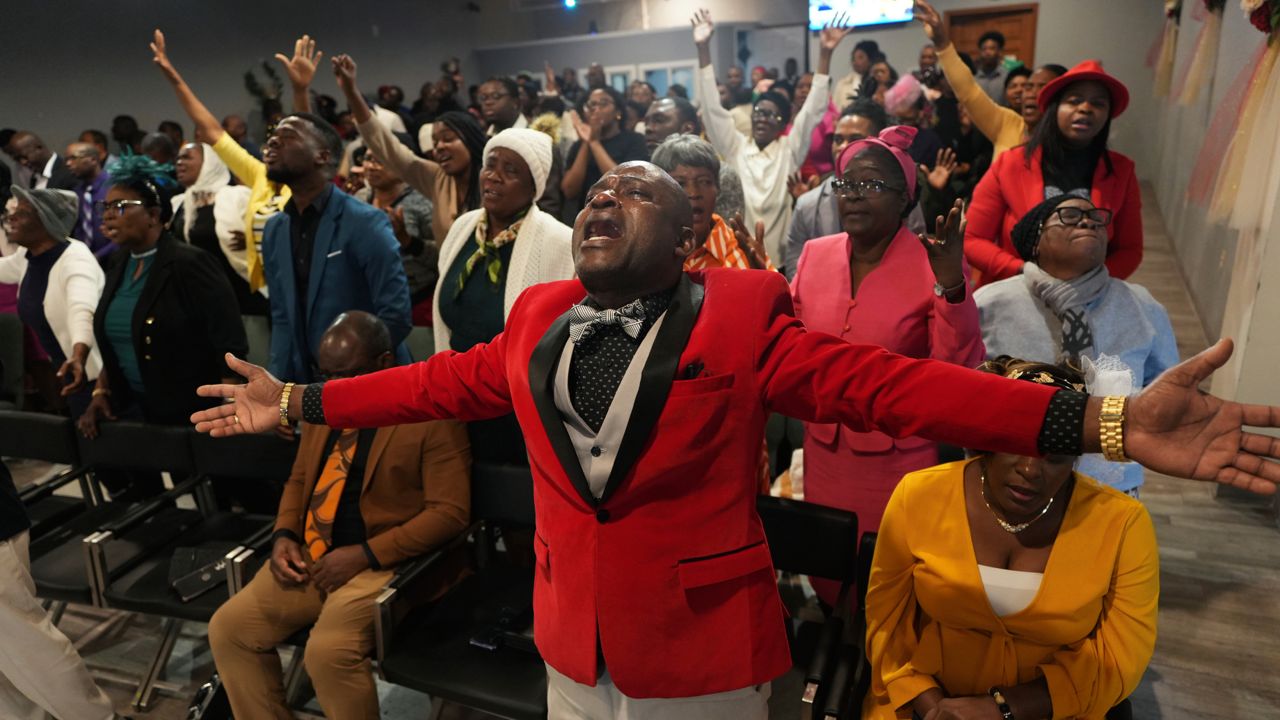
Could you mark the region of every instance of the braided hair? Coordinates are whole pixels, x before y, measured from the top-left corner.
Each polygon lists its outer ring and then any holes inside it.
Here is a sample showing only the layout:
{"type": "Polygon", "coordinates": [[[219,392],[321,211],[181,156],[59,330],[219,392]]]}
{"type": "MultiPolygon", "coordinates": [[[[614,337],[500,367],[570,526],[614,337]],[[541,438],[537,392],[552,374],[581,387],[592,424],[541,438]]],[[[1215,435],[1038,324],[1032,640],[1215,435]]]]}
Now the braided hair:
{"type": "Polygon", "coordinates": [[[147,156],[127,152],[110,165],[111,186],[128,189],[139,197],[147,208],[158,208],[161,224],[167,224],[172,217],[172,207],[170,199],[182,190],[173,176],[174,165],[158,163],[147,156]]]}
{"type": "Polygon", "coordinates": [[[471,158],[465,204],[467,210],[474,210],[481,207],[480,174],[484,161],[484,149],[488,139],[478,121],[467,112],[449,111],[436,118],[435,122],[443,124],[457,135],[466,147],[471,158]]]}
{"type": "Polygon", "coordinates": [[[1011,240],[1018,253],[1024,261],[1036,262],[1038,256],[1038,248],[1044,224],[1055,210],[1066,201],[1074,199],[1082,199],[1078,196],[1070,194],[1060,194],[1043,201],[1027,212],[1013,227],[1010,234],[1011,240]]]}

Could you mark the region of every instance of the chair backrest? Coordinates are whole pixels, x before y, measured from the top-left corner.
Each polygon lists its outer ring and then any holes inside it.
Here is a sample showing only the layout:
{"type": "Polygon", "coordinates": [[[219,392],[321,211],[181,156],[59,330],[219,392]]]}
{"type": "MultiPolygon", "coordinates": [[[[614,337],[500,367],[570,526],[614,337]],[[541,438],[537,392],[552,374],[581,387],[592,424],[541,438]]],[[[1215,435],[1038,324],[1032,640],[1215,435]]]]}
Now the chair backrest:
{"type": "Polygon", "coordinates": [[[70,419],[57,415],[6,410],[0,410],[0,456],[39,460],[75,466],[79,464],[79,454],[74,426],[70,419]]]}
{"type": "Polygon", "coordinates": [[[98,423],[99,436],[93,440],[79,437],[80,457],[84,463],[98,467],[104,467],[165,472],[191,476],[195,471],[191,448],[191,437],[195,431],[184,427],[155,425],[132,421],[109,421],[98,423]]]}
{"type": "Polygon", "coordinates": [[[427,327],[412,327],[405,342],[410,352],[411,358],[415,361],[421,361],[430,357],[435,351],[435,344],[433,330],[427,327]]]}
{"type": "Polygon", "coordinates": [[[291,473],[299,442],[290,442],[273,435],[242,435],[225,438],[215,438],[203,433],[196,433],[190,437],[196,472],[202,475],[269,481],[284,483],[291,473]]]}
{"type": "Polygon", "coordinates": [[[23,325],[17,314],[13,312],[0,313],[0,398],[8,398],[19,408],[23,406],[24,395],[23,391],[24,363],[24,332],[23,325]]]}
{"type": "Polygon", "coordinates": [[[858,521],[855,513],[811,503],[761,495],[757,501],[757,510],[763,523],[775,569],[841,581],[854,579],[858,565],[858,521]]]}
{"type": "Polygon", "coordinates": [[[473,521],[487,521],[503,524],[534,526],[534,512],[531,471],[528,467],[481,463],[474,463],[472,467],[471,494],[471,517],[473,521]]]}

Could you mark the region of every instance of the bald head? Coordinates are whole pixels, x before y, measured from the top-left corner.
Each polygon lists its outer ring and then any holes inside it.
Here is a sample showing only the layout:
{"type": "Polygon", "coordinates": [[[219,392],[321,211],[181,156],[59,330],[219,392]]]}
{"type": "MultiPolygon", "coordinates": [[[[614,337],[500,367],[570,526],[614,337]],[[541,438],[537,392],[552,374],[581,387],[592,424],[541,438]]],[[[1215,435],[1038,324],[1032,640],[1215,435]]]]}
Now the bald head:
{"type": "Polygon", "coordinates": [[[8,147],[10,154],[23,166],[35,172],[41,172],[50,159],[52,153],[40,138],[33,133],[26,131],[19,131],[13,135],[8,147]]]}
{"type": "Polygon", "coordinates": [[[666,172],[649,162],[635,161],[616,165],[586,192],[586,205],[575,221],[572,245],[576,269],[581,280],[594,299],[605,307],[618,307],[637,298],[672,287],[679,279],[685,259],[693,249],[694,239],[692,206],[683,190],[666,172]]]}
{"type": "Polygon", "coordinates": [[[69,169],[81,180],[92,180],[101,172],[103,159],[97,146],[91,143],[83,142],[72,143],[67,147],[65,160],[69,169]]]}
{"type": "Polygon", "coordinates": [[[391,336],[387,327],[377,316],[363,311],[353,310],[339,315],[322,336],[317,353],[317,362],[322,374],[331,377],[352,377],[373,372],[390,367],[394,360],[391,336]]]}

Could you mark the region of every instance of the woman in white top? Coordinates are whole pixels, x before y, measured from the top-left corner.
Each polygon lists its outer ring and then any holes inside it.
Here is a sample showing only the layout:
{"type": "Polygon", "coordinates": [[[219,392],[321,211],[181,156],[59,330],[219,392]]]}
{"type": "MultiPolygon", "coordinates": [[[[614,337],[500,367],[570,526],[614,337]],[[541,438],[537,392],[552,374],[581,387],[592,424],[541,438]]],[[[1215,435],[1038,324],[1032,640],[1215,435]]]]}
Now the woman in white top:
{"type": "Polygon", "coordinates": [[[17,200],[15,208],[4,218],[8,240],[21,247],[16,253],[0,258],[0,283],[19,283],[18,313],[25,324],[33,330],[41,346],[50,357],[64,386],[61,393],[68,401],[74,416],[79,416],[89,404],[91,383],[101,370],[101,358],[94,344],[93,317],[104,286],[104,274],[89,247],[68,237],[76,222],[79,204],[74,193],[55,189],[29,190],[16,185],[11,188],[17,200]]]}
{"type": "MultiPolygon", "coordinates": [[[[501,332],[516,297],[531,285],[574,277],[571,243],[572,230],[535,204],[545,188],[552,161],[551,139],[537,130],[511,128],[498,133],[485,145],[480,176],[482,207],[459,216],[454,220],[439,251],[439,277],[433,301],[435,351],[452,350],[463,352],[476,345],[489,342],[501,332]]],[[[521,433],[512,416],[496,420],[469,425],[473,447],[484,447],[487,457],[526,464],[521,433]]]]}

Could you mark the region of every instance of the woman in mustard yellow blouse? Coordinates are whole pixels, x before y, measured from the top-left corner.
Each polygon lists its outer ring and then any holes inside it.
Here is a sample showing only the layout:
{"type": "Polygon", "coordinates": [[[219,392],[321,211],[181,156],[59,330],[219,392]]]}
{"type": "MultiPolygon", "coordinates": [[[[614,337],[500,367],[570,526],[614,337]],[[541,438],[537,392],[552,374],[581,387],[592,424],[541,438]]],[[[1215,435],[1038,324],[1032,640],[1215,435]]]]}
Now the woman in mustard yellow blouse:
{"type": "MultiPolygon", "coordinates": [[[[1140,502],[1074,472],[1075,456],[1035,458],[993,453],[908,474],[896,488],[881,523],[866,601],[868,655],[872,665],[872,683],[863,712],[869,718],[979,719],[1102,718],[1134,690],[1151,658],[1155,641],[1159,575],[1156,541],[1151,520],[1140,502]]],[[[1069,369],[1001,358],[983,365],[987,372],[1066,388],[1083,389],[1083,379],[1069,369]]]]}

